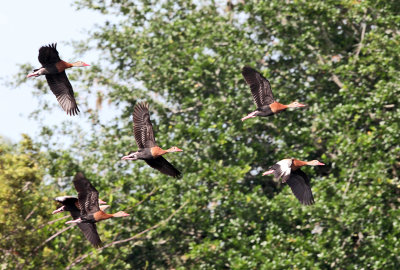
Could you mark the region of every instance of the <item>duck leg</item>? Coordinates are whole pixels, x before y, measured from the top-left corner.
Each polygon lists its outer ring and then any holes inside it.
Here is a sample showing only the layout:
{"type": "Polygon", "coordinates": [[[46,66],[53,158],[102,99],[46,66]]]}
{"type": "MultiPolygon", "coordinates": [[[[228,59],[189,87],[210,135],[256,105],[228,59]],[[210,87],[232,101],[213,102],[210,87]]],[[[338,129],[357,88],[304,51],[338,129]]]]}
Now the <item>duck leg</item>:
{"type": "Polygon", "coordinates": [[[262,174],[263,176],[274,173],[276,171],[272,170],[268,170],[270,171],[267,171],[262,174]]]}
{"type": "Polygon", "coordinates": [[[66,224],[77,223],[81,223],[82,222],[81,218],[77,218],[79,219],[71,220],[64,223],[66,224]]]}
{"type": "Polygon", "coordinates": [[[53,211],[52,214],[54,214],[65,211],[65,206],[63,206],[53,211]]]}
{"type": "Polygon", "coordinates": [[[256,117],[256,115],[257,111],[255,111],[251,113],[241,119],[243,121],[247,119],[256,117]]]}
{"type": "Polygon", "coordinates": [[[135,153],[132,153],[128,155],[121,158],[121,160],[137,160],[138,158],[137,154],[139,153],[137,152],[133,152],[135,153]]]}
{"type": "Polygon", "coordinates": [[[39,70],[36,71],[31,73],[30,72],[27,76],[27,78],[32,77],[37,77],[41,75],[40,73],[39,75],[39,70]]]}

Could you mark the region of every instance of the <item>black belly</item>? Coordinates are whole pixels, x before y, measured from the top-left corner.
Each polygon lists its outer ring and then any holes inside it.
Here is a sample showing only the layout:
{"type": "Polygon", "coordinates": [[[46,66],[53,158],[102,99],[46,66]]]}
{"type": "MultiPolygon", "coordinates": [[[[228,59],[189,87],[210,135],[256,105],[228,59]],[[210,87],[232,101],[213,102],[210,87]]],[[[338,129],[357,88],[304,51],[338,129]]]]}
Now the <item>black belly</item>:
{"type": "Polygon", "coordinates": [[[138,151],[138,156],[137,154],[138,159],[146,160],[148,159],[152,159],[154,158],[151,153],[151,148],[146,148],[142,149],[138,151]]]}
{"type": "Polygon", "coordinates": [[[254,115],[259,116],[260,116],[264,117],[273,115],[274,114],[271,109],[269,105],[267,105],[257,108],[257,113],[254,115]]]}
{"type": "Polygon", "coordinates": [[[47,72],[44,74],[56,74],[60,72],[57,69],[55,64],[51,64],[49,65],[44,66],[44,67],[47,72]]]}
{"type": "Polygon", "coordinates": [[[93,214],[87,214],[89,215],[81,216],[81,221],[82,219],[81,223],[96,223],[96,221],[93,214]]]}

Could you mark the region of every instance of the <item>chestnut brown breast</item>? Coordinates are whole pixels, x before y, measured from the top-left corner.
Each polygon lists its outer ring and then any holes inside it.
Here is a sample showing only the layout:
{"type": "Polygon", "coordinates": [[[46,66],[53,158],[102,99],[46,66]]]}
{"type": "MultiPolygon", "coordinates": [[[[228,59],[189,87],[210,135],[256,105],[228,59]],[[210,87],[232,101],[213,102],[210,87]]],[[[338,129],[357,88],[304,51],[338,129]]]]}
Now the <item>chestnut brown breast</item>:
{"type": "Polygon", "coordinates": [[[151,148],[151,153],[153,157],[157,157],[162,155],[168,152],[166,152],[166,151],[157,146],[151,148]]]}
{"type": "Polygon", "coordinates": [[[291,170],[294,171],[307,164],[307,162],[295,159],[294,158],[291,166],[291,170]]]}
{"type": "Polygon", "coordinates": [[[110,218],[113,216],[111,215],[106,213],[100,210],[93,214],[94,219],[97,221],[98,221],[110,218]]]}
{"type": "Polygon", "coordinates": [[[281,104],[277,102],[273,102],[273,103],[269,105],[271,109],[271,110],[273,113],[277,113],[286,109],[288,107],[285,105],[281,104]]]}
{"type": "Polygon", "coordinates": [[[68,68],[72,67],[72,64],[69,63],[61,60],[62,61],[57,62],[55,65],[59,73],[60,72],[61,72],[68,68]]]}

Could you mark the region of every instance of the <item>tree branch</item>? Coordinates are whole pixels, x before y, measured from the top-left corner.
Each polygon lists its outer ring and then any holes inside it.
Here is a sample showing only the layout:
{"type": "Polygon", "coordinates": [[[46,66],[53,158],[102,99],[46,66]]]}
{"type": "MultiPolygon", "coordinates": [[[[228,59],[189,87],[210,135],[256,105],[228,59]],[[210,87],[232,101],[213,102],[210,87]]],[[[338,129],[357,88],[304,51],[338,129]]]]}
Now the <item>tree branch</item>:
{"type": "MultiPolygon", "coordinates": [[[[73,224],[68,227],[61,230],[54,234],[43,242],[43,243],[35,248],[30,254],[31,257],[35,256],[38,250],[50,241],[62,233],[76,225],[77,224],[73,224]]],[[[16,269],[24,269],[25,265],[30,261],[26,259],[24,262],[19,263],[16,267],[16,269]]]]}
{"type": "Polygon", "coordinates": [[[152,191],[146,195],[147,196],[133,206],[131,207],[129,207],[125,210],[127,211],[131,209],[140,205],[141,204],[151,196],[158,190],[158,187],[154,187],[152,191]]]}
{"type": "MultiPolygon", "coordinates": [[[[323,58],[317,51],[314,47],[308,44],[308,46],[307,44],[308,49],[312,50],[322,64],[326,64],[325,60],[323,58]]],[[[341,82],[339,78],[336,74],[332,73],[331,78],[339,88],[343,88],[344,84],[341,82]]]]}
{"type": "Polygon", "coordinates": [[[325,40],[327,44],[328,44],[330,48],[335,48],[335,47],[334,43],[330,40],[327,30],[326,31],[325,27],[321,26],[320,30],[321,29],[322,36],[325,40]]]}
{"type": "Polygon", "coordinates": [[[158,187],[155,187],[151,192],[146,195],[146,197],[134,205],[134,207],[135,207],[141,204],[148,198],[154,194],[158,189],[158,187]]]}
{"type": "MultiPolygon", "coordinates": [[[[68,218],[70,216],[65,216],[57,219],[44,224],[43,224],[36,228],[34,228],[30,231],[34,232],[46,226],[54,223],[60,220],[68,218]]],[[[4,238],[2,239],[5,240],[9,238],[15,234],[16,233],[20,231],[21,231],[21,229],[17,229],[11,232],[4,238]]]]}
{"type": "Polygon", "coordinates": [[[171,110],[173,114],[183,113],[184,112],[188,112],[193,110],[203,105],[203,103],[199,101],[194,105],[194,106],[179,110],[177,110],[170,108],[170,110],[171,110]]]}
{"type": "MultiPolygon", "coordinates": [[[[184,203],[168,217],[164,220],[131,237],[130,238],[114,241],[96,250],[96,253],[99,253],[106,248],[115,245],[131,241],[146,233],[159,227],[169,222],[172,218],[174,216],[183,208],[187,205],[188,201],[184,203]]],[[[86,254],[77,257],[66,269],[67,270],[79,263],[86,258],[94,253],[93,251],[86,254]]]]}
{"type": "Polygon", "coordinates": [[[336,83],[339,88],[343,88],[344,85],[343,84],[340,80],[337,75],[333,74],[332,73],[331,79],[336,83]]]}
{"type": "Polygon", "coordinates": [[[361,39],[357,47],[355,54],[356,59],[358,59],[359,54],[363,45],[363,41],[365,36],[366,27],[366,23],[362,23],[361,39]]]}
{"type": "Polygon", "coordinates": [[[42,247],[47,243],[62,233],[66,231],[76,225],[75,223],[61,230],[54,234],[43,242],[42,244],[35,248],[33,252],[35,253],[42,247]]]}
{"type": "Polygon", "coordinates": [[[353,179],[355,171],[356,171],[360,158],[359,158],[354,162],[353,167],[353,169],[350,175],[350,177],[346,186],[343,194],[346,194],[347,193],[350,186],[354,179],[353,179]]]}
{"type": "Polygon", "coordinates": [[[64,216],[60,218],[56,219],[41,225],[37,228],[36,229],[35,231],[40,229],[48,225],[50,225],[59,221],[70,217],[70,215],[65,215],[67,216],[64,216]]]}
{"type": "Polygon", "coordinates": [[[29,214],[25,217],[24,221],[26,221],[32,216],[35,211],[36,207],[34,207],[29,214]]]}

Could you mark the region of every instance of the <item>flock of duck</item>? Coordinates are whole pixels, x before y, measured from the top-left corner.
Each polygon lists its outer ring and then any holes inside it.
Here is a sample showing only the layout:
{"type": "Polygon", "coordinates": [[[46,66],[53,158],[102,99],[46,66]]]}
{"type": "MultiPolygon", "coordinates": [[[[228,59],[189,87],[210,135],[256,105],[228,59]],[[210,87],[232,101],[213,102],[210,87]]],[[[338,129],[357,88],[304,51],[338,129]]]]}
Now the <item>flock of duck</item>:
{"type": "MultiPolygon", "coordinates": [[[[74,187],[78,193],[78,197],[70,196],[61,196],[54,199],[61,205],[53,214],[69,211],[73,219],[65,223],[76,223],[88,241],[95,247],[100,247],[102,244],[96,228],[96,222],[115,217],[125,217],[130,215],[122,211],[112,214],[107,214],[104,210],[109,207],[105,202],[99,199],[99,193],[96,189],[82,173],[78,171],[73,180],[74,187]]],[[[164,154],[184,151],[175,146],[165,150],[157,145],[155,139],[151,121],[148,103],[144,102],[135,104],[133,115],[133,130],[138,149],[121,158],[124,160],[143,160],[151,167],[169,176],[179,177],[182,173],[163,157],[164,154]]],[[[90,66],[82,61],[69,63],[60,59],[55,43],[40,48],[38,59],[42,66],[26,76],[35,77],[45,75],[48,84],[62,108],[69,115],[77,115],[79,111],[72,87],[65,72],[67,68],[90,66]]],[[[263,175],[273,174],[276,179],[281,179],[282,183],[287,183],[295,196],[303,205],[312,205],[314,201],[308,176],[301,169],[302,165],[317,166],[325,165],[317,160],[305,161],[291,158],[281,160],[269,168],[263,175]]],[[[307,106],[294,101],[287,105],[275,102],[269,81],[253,68],[246,66],[242,68],[242,74],[251,91],[257,109],[241,119],[242,121],[259,116],[268,116],[276,114],[289,108],[294,108],[307,106]]]]}

